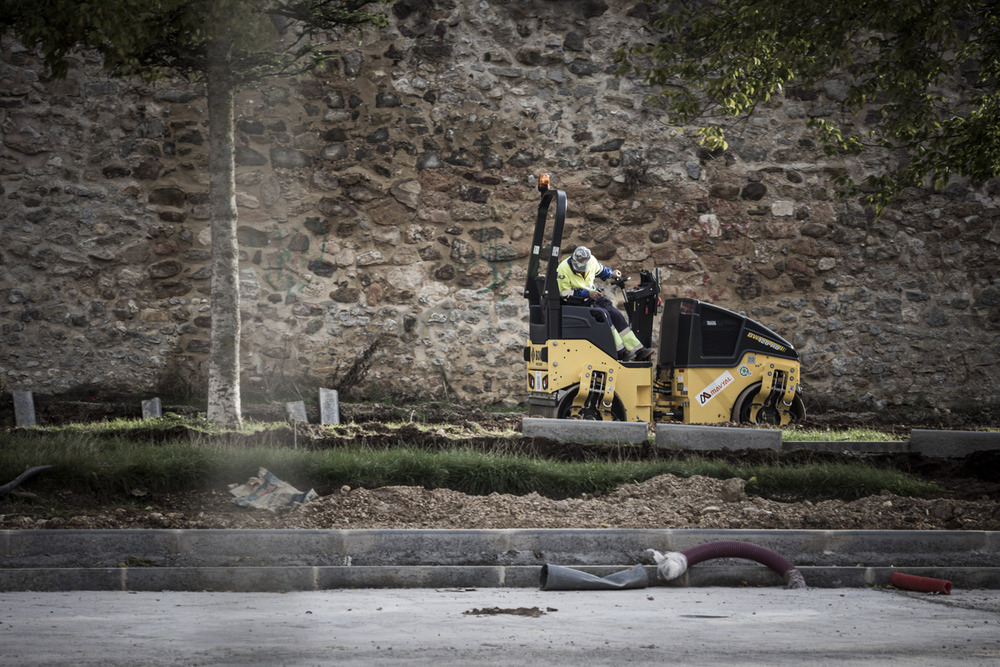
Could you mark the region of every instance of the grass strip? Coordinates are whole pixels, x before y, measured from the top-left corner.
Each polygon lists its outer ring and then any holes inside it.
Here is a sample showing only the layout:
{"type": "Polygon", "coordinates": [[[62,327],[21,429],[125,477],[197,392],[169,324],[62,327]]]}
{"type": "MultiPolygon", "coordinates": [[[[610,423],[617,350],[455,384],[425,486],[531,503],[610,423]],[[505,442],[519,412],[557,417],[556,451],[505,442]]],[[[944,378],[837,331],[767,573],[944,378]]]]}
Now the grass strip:
{"type": "Polygon", "coordinates": [[[557,498],[608,493],[626,483],[641,482],[664,473],[682,477],[700,475],[721,479],[737,477],[748,481],[747,492],[779,499],[856,499],[886,491],[903,496],[928,497],[940,492],[939,487],[901,472],[864,463],[742,464],[696,456],[674,460],[560,462],[539,457],[489,453],[462,448],[434,451],[404,447],[389,449],[362,448],[313,450],[263,446],[239,447],[214,439],[205,442],[190,438],[159,443],[139,442],[129,438],[67,430],[39,435],[12,435],[0,447],[0,483],[14,478],[29,467],[46,464],[54,467],[37,478],[49,484],[104,493],[177,492],[226,488],[227,484],[242,483],[263,467],[298,488],[374,487],[396,485],[447,488],[474,495],[536,493],[557,498]]]}

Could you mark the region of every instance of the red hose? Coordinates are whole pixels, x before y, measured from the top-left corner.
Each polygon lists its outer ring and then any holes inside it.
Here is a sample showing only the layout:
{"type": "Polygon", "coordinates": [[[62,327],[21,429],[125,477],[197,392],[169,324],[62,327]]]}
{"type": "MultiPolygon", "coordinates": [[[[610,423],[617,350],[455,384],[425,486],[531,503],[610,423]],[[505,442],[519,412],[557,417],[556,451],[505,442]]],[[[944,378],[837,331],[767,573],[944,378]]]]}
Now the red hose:
{"type": "Polygon", "coordinates": [[[922,592],[950,594],[953,585],[950,581],[895,572],[890,576],[890,584],[895,587],[901,589],[922,592]]]}
{"type": "Polygon", "coordinates": [[[689,567],[706,560],[723,557],[738,558],[752,560],[767,566],[782,575],[794,567],[790,561],[777,553],[763,547],[749,543],[733,541],[718,541],[697,546],[683,552],[688,562],[689,567]]]}
{"type": "Polygon", "coordinates": [[[718,558],[738,558],[752,560],[768,567],[781,575],[784,579],[788,588],[807,588],[800,572],[787,558],[767,548],[745,542],[731,541],[719,541],[704,544],[694,547],[683,552],[688,568],[702,561],[718,558]]]}

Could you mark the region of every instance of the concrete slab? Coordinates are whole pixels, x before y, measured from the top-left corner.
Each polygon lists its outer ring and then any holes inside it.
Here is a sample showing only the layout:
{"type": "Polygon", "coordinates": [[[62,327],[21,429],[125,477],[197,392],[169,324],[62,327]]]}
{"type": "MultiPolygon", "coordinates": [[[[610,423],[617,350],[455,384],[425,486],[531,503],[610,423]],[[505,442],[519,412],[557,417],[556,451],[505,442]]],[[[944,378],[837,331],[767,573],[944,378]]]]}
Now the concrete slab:
{"type": "Polygon", "coordinates": [[[960,458],[977,451],[1000,450],[1000,432],[953,431],[937,430],[913,429],[910,435],[910,450],[929,457],[952,458],[960,458]]]}
{"type": "Polygon", "coordinates": [[[626,422],[558,419],[526,417],[522,419],[522,436],[527,437],[545,437],[562,441],[596,443],[616,443],[639,444],[648,441],[648,422],[626,422]]]}
{"type": "Polygon", "coordinates": [[[744,585],[731,588],[665,588],[616,591],[543,591],[527,588],[338,589],[284,594],[176,592],[7,593],[0,597],[4,663],[26,667],[62,665],[173,665],[188,664],[253,667],[268,665],[550,665],[554,667],[588,665],[664,664],[773,666],[809,663],[843,665],[995,665],[1000,649],[996,626],[1000,592],[971,590],[940,596],[874,588],[788,590],[744,585]]]}
{"type": "Polygon", "coordinates": [[[782,446],[782,432],[777,429],[759,429],[718,427],[697,425],[658,423],[656,427],[656,443],[658,447],[688,449],[698,451],[706,451],[726,449],[734,450],[745,449],[765,449],[780,450],[782,446]]]}

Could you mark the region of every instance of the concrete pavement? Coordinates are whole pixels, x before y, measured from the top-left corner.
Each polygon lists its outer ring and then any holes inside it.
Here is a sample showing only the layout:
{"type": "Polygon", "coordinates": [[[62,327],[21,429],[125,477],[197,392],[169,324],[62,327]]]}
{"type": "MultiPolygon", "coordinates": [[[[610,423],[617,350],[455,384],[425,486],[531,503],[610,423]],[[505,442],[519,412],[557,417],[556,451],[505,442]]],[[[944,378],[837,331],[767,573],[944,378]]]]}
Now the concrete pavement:
{"type": "Polygon", "coordinates": [[[907,593],[883,589],[841,589],[705,588],[545,592],[521,588],[451,589],[341,589],[281,594],[267,593],[108,592],[0,593],[0,642],[4,663],[18,666],[86,665],[202,665],[225,666],[358,664],[513,665],[609,665],[634,664],[729,665],[878,665],[895,661],[912,665],[996,665],[1000,659],[1000,591],[956,591],[950,596],[907,593]]]}
{"type": "Polygon", "coordinates": [[[1000,533],[973,531],[447,530],[211,531],[156,530],[122,531],[0,531],[0,654],[5,665],[324,665],[328,664],[555,665],[681,664],[686,665],[874,665],[894,661],[917,665],[995,665],[1000,657],[1000,533]],[[788,591],[777,573],[754,561],[722,558],[697,564],[675,582],[658,582],[647,549],[683,551],[713,541],[742,541],[774,550],[795,563],[810,588],[788,591]],[[539,591],[542,563],[565,565],[604,577],[634,563],[647,563],[650,587],[619,591],[539,591]],[[907,592],[887,587],[893,571],[950,580],[954,585],[951,595],[907,592]]]}

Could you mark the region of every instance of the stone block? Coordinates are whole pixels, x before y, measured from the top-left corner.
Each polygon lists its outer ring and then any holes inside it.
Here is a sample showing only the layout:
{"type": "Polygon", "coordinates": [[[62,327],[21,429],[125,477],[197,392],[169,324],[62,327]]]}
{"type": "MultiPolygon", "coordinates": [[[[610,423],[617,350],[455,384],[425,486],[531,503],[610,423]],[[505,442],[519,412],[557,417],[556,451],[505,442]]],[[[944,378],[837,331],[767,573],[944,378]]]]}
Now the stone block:
{"type": "Polygon", "coordinates": [[[25,427],[36,426],[36,418],[32,392],[24,390],[15,390],[12,392],[14,404],[16,425],[19,427],[25,427]]]}
{"type": "Polygon", "coordinates": [[[320,424],[340,424],[339,400],[338,391],[325,388],[320,388],[319,392],[320,406],[320,424]]]}
{"type": "Polygon", "coordinates": [[[160,397],[150,399],[141,401],[143,419],[158,418],[162,416],[162,406],[160,397]]]}

